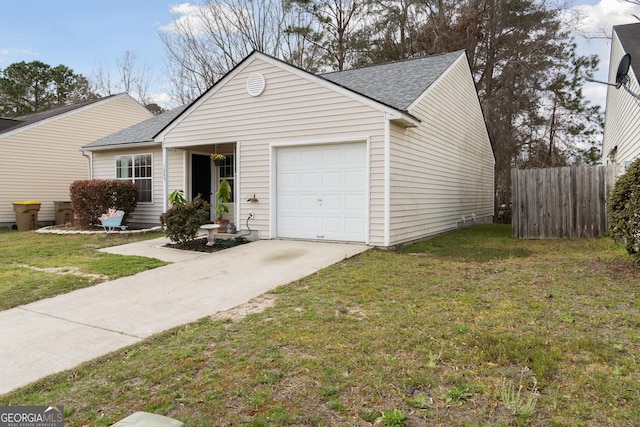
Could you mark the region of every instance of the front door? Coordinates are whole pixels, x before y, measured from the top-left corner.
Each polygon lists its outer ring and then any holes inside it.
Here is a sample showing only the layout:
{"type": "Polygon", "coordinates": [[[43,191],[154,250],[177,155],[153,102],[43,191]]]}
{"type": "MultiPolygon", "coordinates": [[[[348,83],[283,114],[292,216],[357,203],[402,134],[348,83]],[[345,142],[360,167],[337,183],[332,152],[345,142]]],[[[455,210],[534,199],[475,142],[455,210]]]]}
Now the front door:
{"type": "Polygon", "coordinates": [[[191,195],[192,199],[199,195],[210,204],[211,202],[212,189],[211,184],[212,176],[210,155],[206,155],[192,154],[192,172],[191,177],[192,187],[192,193],[191,195]]]}

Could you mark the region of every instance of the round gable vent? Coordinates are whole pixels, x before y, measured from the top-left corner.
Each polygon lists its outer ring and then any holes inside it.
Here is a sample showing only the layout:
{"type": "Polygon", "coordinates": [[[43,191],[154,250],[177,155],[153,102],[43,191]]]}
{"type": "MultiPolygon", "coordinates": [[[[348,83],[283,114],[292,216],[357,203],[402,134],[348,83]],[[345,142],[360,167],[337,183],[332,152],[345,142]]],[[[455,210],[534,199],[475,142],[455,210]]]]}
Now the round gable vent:
{"type": "Polygon", "coordinates": [[[246,85],[248,94],[255,97],[261,95],[264,90],[266,85],[266,81],[264,75],[257,73],[258,74],[253,74],[247,79],[247,83],[246,85]]]}

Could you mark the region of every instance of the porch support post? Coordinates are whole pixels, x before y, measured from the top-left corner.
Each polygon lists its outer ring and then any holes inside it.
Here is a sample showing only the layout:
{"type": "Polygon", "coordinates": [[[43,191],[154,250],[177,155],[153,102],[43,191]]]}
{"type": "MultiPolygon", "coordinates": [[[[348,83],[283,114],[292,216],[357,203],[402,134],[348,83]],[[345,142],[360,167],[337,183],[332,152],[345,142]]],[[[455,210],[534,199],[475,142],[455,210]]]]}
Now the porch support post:
{"type": "Polygon", "coordinates": [[[168,185],[169,187],[168,180],[168,153],[167,148],[163,146],[162,151],[163,176],[163,212],[166,212],[168,209],[168,185]]]}
{"type": "Polygon", "coordinates": [[[234,159],[235,163],[234,168],[235,177],[234,175],[235,183],[235,199],[233,201],[235,208],[235,223],[237,227],[237,230],[240,230],[242,225],[241,222],[241,206],[242,202],[241,193],[242,186],[240,170],[240,141],[238,140],[235,145],[235,154],[234,159]]]}

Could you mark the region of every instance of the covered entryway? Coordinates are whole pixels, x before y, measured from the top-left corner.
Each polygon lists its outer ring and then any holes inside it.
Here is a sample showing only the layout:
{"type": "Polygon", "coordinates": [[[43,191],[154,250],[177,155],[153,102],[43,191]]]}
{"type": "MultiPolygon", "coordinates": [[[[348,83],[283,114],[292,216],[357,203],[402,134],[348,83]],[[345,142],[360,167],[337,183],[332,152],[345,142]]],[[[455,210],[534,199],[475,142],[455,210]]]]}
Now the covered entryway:
{"type": "Polygon", "coordinates": [[[368,167],[367,144],[363,142],[350,143],[281,147],[276,150],[276,223],[277,237],[362,242],[367,242],[368,220],[368,167]]]}

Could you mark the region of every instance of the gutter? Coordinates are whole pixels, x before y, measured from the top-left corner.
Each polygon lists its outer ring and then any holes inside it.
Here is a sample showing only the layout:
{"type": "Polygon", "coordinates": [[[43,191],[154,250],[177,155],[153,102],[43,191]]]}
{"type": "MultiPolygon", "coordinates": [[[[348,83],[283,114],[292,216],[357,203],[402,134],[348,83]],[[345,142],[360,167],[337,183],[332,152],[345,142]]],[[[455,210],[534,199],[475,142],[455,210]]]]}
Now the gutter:
{"type": "Polygon", "coordinates": [[[140,142],[133,142],[121,144],[112,144],[108,145],[91,147],[92,146],[85,146],[81,148],[81,150],[92,151],[101,151],[118,149],[122,148],[125,149],[129,148],[146,147],[155,146],[157,147],[159,143],[155,141],[142,141],[140,142]]]}

